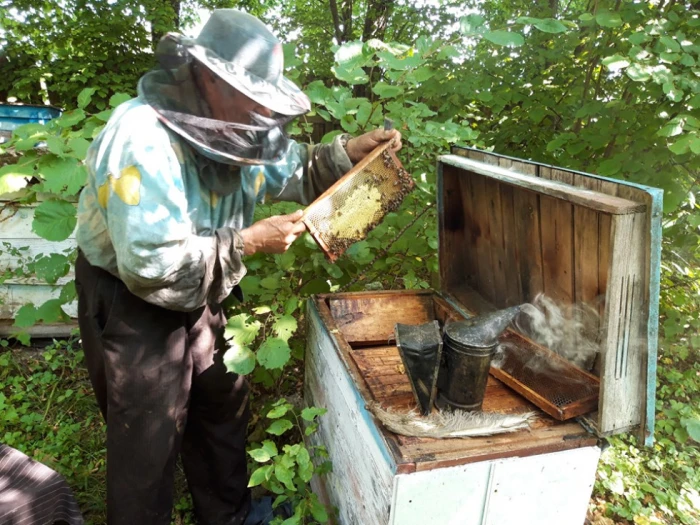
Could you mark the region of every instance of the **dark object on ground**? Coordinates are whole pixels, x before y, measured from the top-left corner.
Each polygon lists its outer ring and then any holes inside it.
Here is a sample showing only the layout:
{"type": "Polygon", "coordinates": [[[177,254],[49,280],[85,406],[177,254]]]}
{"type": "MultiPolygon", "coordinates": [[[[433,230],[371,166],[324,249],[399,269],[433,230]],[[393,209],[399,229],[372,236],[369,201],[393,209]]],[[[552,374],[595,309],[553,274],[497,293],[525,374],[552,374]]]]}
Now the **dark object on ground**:
{"type": "Polygon", "coordinates": [[[287,502],[281,505],[277,508],[273,510],[272,503],[272,497],[266,496],[259,499],[253,500],[251,505],[251,509],[243,525],[268,525],[273,518],[278,515],[286,519],[292,516],[292,512],[291,505],[287,502]]]}
{"type": "Polygon", "coordinates": [[[21,452],[6,445],[0,444],[0,524],[46,525],[53,524],[82,525],[84,521],[70,488],[62,476],[47,466],[33,460],[21,452]]]}

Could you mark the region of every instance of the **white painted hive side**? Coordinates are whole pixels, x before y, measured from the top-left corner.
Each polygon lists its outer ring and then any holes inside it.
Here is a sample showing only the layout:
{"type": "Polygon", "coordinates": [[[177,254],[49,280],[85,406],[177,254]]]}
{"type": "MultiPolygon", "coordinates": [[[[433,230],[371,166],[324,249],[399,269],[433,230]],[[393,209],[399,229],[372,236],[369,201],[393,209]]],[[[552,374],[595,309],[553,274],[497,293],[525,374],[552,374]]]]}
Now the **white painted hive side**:
{"type": "Polygon", "coordinates": [[[391,525],[583,525],[595,478],[600,449],[594,446],[520,458],[510,458],[398,475],[392,502],[391,525]]]}
{"type": "Polygon", "coordinates": [[[319,496],[327,495],[330,503],[338,508],[338,524],[343,525],[383,525],[388,523],[393,481],[395,468],[392,464],[387,451],[356,387],[339,355],[334,342],[311,300],[307,304],[307,341],[305,383],[305,402],[309,405],[327,408],[328,412],[320,418],[319,431],[311,438],[311,444],[323,444],[328,450],[334,470],[322,480],[314,479],[312,486],[319,496]]]}

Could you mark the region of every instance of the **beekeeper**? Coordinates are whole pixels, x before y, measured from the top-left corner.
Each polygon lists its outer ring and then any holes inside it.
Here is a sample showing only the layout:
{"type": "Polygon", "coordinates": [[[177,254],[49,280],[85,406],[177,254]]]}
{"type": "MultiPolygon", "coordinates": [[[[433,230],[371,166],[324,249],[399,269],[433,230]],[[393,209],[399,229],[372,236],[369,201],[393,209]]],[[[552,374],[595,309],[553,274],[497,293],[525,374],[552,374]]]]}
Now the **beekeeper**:
{"type": "Polygon", "coordinates": [[[353,139],[343,134],[327,145],[306,146],[287,139],[282,127],[311,108],[308,98],[283,75],[283,52],[279,40],[257,18],[235,10],[216,10],[195,40],[171,33],[162,39],[156,51],[159,67],[143,76],[138,83],[138,97],[119,106],[87,154],[88,182],[80,197],[77,238],[80,251],[76,265],[80,328],[87,365],[97,400],[107,423],[107,508],[109,525],[170,525],[175,461],[180,453],[199,522],[206,525],[244,524],[250,508],[245,452],[246,430],[249,416],[246,378],[227,372],[222,362],[224,315],[220,303],[232,293],[241,295],[237,285],[246,273],[245,257],[258,252],[283,253],[304,230],[299,212],[252,223],[254,206],[265,197],[308,204],[376,146],[394,137],[396,151],[401,145],[399,132],[375,130],[353,139]]]}

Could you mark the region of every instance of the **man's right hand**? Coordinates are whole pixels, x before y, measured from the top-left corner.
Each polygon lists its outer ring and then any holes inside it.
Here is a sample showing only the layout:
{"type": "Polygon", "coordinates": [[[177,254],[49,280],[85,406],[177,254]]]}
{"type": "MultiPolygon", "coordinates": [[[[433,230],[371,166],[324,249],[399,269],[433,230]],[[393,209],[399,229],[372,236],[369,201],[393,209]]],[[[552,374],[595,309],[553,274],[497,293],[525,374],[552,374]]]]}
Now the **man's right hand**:
{"type": "Polygon", "coordinates": [[[284,253],[296,239],[305,231],[306,227],[300,220],[303,215],[303,210],[298,210],[291,214],[279,216],[274,216],[264,219],[241,231],[240,233],[244,241],[244,255],[252,255],[257,252],[272,253],[284,253]]]}

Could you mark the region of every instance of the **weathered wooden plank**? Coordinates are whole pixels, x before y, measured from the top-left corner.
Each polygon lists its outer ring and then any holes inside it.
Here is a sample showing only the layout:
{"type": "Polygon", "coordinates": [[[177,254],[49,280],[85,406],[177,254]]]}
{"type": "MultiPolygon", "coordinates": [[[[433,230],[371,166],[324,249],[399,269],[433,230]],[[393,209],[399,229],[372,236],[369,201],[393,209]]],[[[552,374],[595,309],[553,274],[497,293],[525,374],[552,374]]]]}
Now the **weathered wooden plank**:
{"type": "Polygon", "coordinates": [[[644,397],[644,380],[646,373],[646,356],[640,349],[640,341],[645,337],[646,317],[643,311],[644,294],[641,290],[644,272],[644,239],[647,221],[644,214],[612,217],[612,248],[606,300],[605,332],[603,336],[601,374],[606,384],[601,393],[600,408],[600,432],[608,433],[640,423],[643,417],[644,397]]]}
{"type": "Polygon", "coordinates": [[[434,318],[433,305],[431,296],[422,294],[404,294],[395,296],[389,295],[370,297],[361,297],[348,300],[341,298],[329,298],[330,309],[335,322],[348,343],[386,343],[394,338],[395,323],[412,324],[422,324],[434,318]]]}
{"type": "MultiPolygon", "coordinates": [[[[540,211],[544,288],[544,293],[557,302],[565,305],[572,304],[574,299],[574,271],[573,252],[574,248],[573,215],[573,206],[566,201],[545,196],[540,196],[540,211]]],[[[540,168],[540,176],[544,179],[562,180],[562,172],[548,168],[540,168]]]]}
{"type": "Polygon", "coordinates": [[[611,252],[612,248],[612,216],[605,214],[600,214],[598,224],[598,236],[599,240],[598,255],[599,276],[598,277],[598,308],[601,319],[605,319],[607,290],[609,277],[611,252]]]}
{"type": "Polygon", "coordinates": [[[472,215],[472,205],[471,190],[468,177],[455,168],[446,165],[442,178],[440,225],[439,231],[440,239],[439,251],[441,278],[441,286],[448,288],[453,284],[455,280],[461,281],[476,282],[478,275],[477,259],[467,240],[474,230],[472,215]],[[456,273],[453,268],[461,268],[462,272],[456,273]]]}
{"type": "Polygon", "coordinates": [[[528,191],[516,191],[513,197],[513,208],[515,224],[515,234],[516,258],[518,265],[515,270],[518,274],[521,287],[520,296],[524,302],[530,302],[539,294],[543,292],[544,287],[543,280],[542,245],[540,226],[540,197],[535,193],[528,191]]]}
{"type": "MultiPolygon", "coordinates": [[[[23,328],[22,331],[27,333],[31,338],[49,338],[70,337],[78,328],[78,324],[77,319],[72,318],[70,322],[64,323],[54,323],[48,324],[42,323],[23,328]]],[[[14,321],[10,319],[0,319],[0,336],[5,337],[18,333],[18,329],[14,325],[14,321]]]]}
{"type": "MultiPolygon", "coordinates": [[[[577,188],[554,180],[539,180],[507,170],[497,166],[491,166],[484,163],[453,155],[440,156],[443,163],[459,167],[473,173],[482,175],[531,191],[554,198],[561,199],[574,204],[580,204],[594,210],[612,214],[625,214],[641,212],[647,208],[645,204],[581,188],[577,188]]],[[[539,172],[541,178],[543,169],[547,169],[542,167],[539,172]]]]}
{"type": "Polygon", "coordinates": [[[470,181],[472,193],[473,221],[473,229],[471,237],[470,248],[476,252],[478,263],[478,278],[475,284],[475,288],[490,301],[493,302],[495,295],[494,269],[492,265],[491,248],[491,235],[489,219],[489,205],[484,176],[470,174],[470,181]]]}
{"type": "Polygon", "coordinates": [[[504,221],[502,213],[501,190],[502,185],[495,181],[488,179],[484,181],[484,187],[486,194],[486,201],[488,208],[489,236],[489,243],[491,258],[491,266],[493,270],[494,280],[494,291],[493,302],[499,307],[503,307],[507,306],[507,274],[509,273],[506,258],[506,251],[504,241],[504,221]]]}

